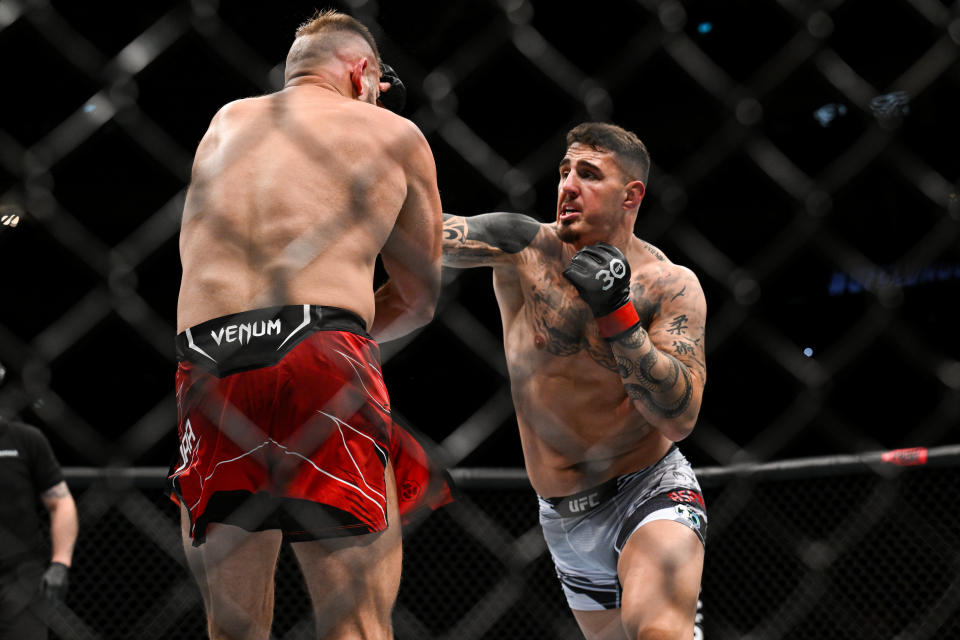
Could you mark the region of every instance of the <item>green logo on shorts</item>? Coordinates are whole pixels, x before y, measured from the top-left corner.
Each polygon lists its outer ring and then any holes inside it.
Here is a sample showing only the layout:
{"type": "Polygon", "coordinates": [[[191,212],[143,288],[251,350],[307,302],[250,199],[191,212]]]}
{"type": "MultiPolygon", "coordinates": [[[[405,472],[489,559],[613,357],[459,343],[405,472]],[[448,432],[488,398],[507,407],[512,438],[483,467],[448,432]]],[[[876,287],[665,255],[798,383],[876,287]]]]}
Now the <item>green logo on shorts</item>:
{"type": "Polygon", "coordinates": [[[676,513],[691,523],[695,529],[699,530],[701,525],[699,515],[688,507],[687,505],[676,505],[675,508],[676,513]]]}

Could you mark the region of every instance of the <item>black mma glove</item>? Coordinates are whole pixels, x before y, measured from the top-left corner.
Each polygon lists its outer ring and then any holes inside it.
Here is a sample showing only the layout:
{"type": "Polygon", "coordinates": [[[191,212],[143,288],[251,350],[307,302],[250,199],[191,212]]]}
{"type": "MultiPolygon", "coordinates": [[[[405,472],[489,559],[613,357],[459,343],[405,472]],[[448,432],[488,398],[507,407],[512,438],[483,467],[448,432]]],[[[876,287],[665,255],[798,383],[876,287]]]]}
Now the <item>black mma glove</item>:
{"type": "Polygon", "coordinates": [[[405,105],[406,97],[406,90],[405,86],[397,74],[391,66],[381,62],[382,74],[380,80],[381,83],[390,83],[390,89],[380,93],[379,98],[380,105],[394,112],[399,114],[405,105]]]}
{"type": "Polygon", "coordinates": [[[69,567],[59,562],[52,562],[44,573],[41,579],[41,591],[44,596],[52,600],[63,601],[67,594],[69,583],[69,567]]]}
{"type": "Polygon", "coordinates": [[[563,274],[573,285],[590,308],[596,320],[602,336],[609,340],[631,329],[639,323],[639,317],[630,299],[631,269],[625,257],[616,247],[604,242],[582,248],[574,255],[563,274]]]}

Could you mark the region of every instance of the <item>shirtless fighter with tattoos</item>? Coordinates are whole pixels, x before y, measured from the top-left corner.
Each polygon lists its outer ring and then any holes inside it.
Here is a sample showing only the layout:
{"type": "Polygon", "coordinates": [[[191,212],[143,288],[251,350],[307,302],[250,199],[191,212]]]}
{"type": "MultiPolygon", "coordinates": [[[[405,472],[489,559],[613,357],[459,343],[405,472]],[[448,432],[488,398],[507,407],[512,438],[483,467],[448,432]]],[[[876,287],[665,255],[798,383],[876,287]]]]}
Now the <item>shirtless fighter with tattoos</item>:
{"type": "Polygon", "coordinates": [[[539,499],[541,524],[567,601],[587,639],[693,639],[707,520],[700,488],[691,467],[674,444],[691,434],[699,411],[706,374],[704,362],[705,299],[696,276],[632,233],[649,171],[649,157],[642,142],[632,133],[611,124],[585,123],[568,132],[566,152],[560,164],[556,221],[545,225],[521,214],[493,213],[468,217],[444,215],[444,265],[459,268],[490,266],[503,323],[505,350],[527,471],[539,499]]]}

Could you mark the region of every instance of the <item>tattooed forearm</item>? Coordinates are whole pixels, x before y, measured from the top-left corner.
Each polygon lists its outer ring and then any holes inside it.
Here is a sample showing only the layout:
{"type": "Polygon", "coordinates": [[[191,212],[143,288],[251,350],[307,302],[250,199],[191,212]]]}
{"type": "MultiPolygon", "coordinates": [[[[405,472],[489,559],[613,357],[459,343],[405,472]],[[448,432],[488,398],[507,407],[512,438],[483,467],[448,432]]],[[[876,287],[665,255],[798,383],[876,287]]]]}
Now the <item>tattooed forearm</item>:
{"type": "Polygon", "coordinates": [[[615,356],[619,373],[622,378],[628,378],[633,374],[634,366],[633,362],[630,359],[617,354],[615,356]]]}
{"type": "Polygon", "coordinates": [[[682,376],[682,390],[678,398],[672,401],[664,398],[662,394],[638,384],[625,383],[625,388],[628,395],[632,400],[639,401],[659,416],[668,419],[677,417],[685,413],[689,407],[692,395],[692,385],[686,368],[678,365],[678,371],[682,376]]]}
{"type": "Polygon", "coordinates": [[[676,385],[681,367],[679,362],[673,358],[666,356],[668,363],[668,370],[665,376],[659,377],[653,372],[654,367],[658,364],[660,357],[655,349],[652,349],[635,361],[635,376],[643,386],[653,391],[668,391],[676,385]]]}
{"type": "Polygon", "coordinates": [[[465,244],[467,233],[467,221],[463,217],[444,214],[443,225],[442,229],[443,233],[443,243],[452,243],[465,244]]]}
{"type": "Polygon", "coordinates": [[[458,216],[452,216],[445,214],[443,225],[443,256],[445,265],[459,267],[482,266],[488,263],[500,253],[495,248],[482,241],[472,241],[468,243],[469,227],[466,219],[458,216]]]}
{"type": "MultiPolygon", "coordinates": [[[[705,305],[702,292],[694,274],[688,270],[671,264],[663,265],[647,259],[648,277],[641,283],[631,285],[631,298],[635,300],[638,311],[648,309],[654,312],[646,318],[641,314],[641,324],[633,330],[608,342],[615,355],[622,384],[627,397],[632,401],[633,408],[664,436],[675,441],[685,438],[693,428],[699,411],[706,374],[704,350],[705,305]]],[[[647,250],[654,256],[660,255],[655,248],[647,246],[647,250]]]]}
{"type": "Polygon", "coordinates": [[[444,262],[449,266],[459,266],[463,267],[490,264],[490,260],[504,255],[518,253],[528,246],[540,230],[540,223],[525,215],[497,212],[468,217],[443,214],[443,246],[444,262]]]}
{"type": "Polygon", "coordinates": [[[618,336],[612,341],[628,349],[640,348],[646,343],[647,337],[647,333],[642,326],[638,325],[633,329],[618,336]]]}
{"type": "Polygon", "coordinates": [[[490,264],[491,259],[495,258],[501,253],[483,245],[475,246],[464,245],[454,250],[449,248],[445,243],[443,250],[443,259],[444,265],[458,267],[485,266],[490,264]]]}
{"type": "MultiPolygon", "coordinates": [[[[684,414],[691,405],[694,391],[693,381],[687,362],[695,363],[704,369],[692,354],[696,352],[689,340],[681,339],[673,341],[674,350],[684,357],[683,361],[656,347],[641,326],[612,342],[618,370],[628,397],[646,407],[657,416],[666,419],[676,418],[684,414]]],[[[686,329],[686,317],[681,315],[674,319],[673,327],[686,329]]]]}

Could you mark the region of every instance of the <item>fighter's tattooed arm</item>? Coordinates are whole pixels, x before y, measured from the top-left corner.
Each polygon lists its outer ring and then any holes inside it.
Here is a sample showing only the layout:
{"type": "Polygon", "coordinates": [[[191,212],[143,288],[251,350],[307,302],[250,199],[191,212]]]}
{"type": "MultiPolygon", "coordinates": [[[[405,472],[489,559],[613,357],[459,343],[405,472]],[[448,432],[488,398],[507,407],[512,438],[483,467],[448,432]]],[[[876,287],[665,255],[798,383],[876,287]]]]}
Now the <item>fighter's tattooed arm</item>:
{"type": "Polygon", "coordinates": [[[528,246],[540,231],[542,225],[533,218],[520,214],[497,212],[467,217],[443,214],[443,266],[462,268],[503,264],[510,261],[510,256],[518,253],[528,246]]]}
{"type": "Polygon", "coordinates": [[[704,362],[704,334],[706,306],[702,290],[694,274],[686,268],[676,267],[647,290],[632,288],[632,295],[637,306],[642,306],[637,294],[660,297],[661,308],[645,330],[642,323],[630,331],[617,337],[611,344],[625,390],[639,412],[656,428],[673,441],[687,437],[693,428],[699,411],[706,374],[704,362]]]}

